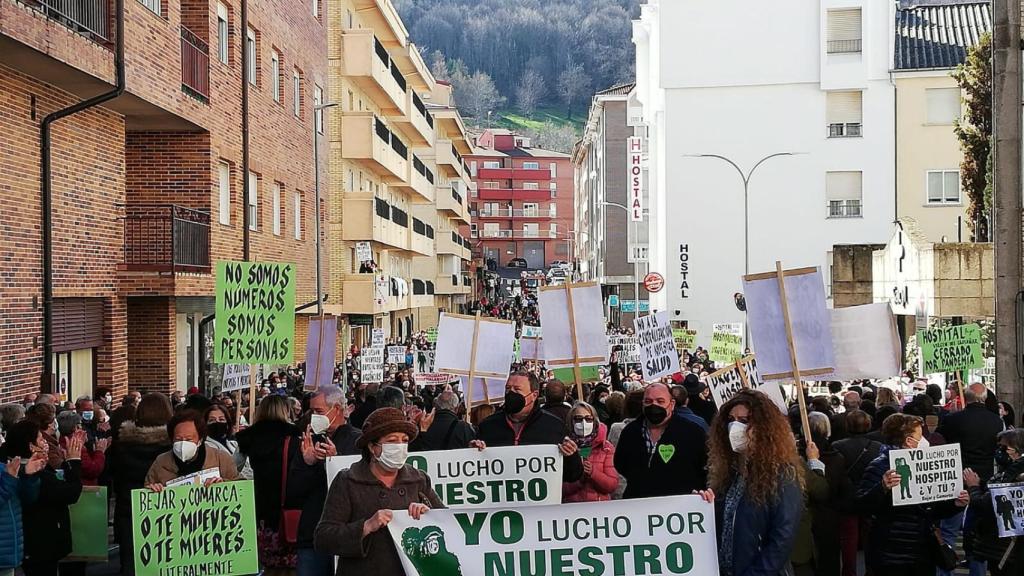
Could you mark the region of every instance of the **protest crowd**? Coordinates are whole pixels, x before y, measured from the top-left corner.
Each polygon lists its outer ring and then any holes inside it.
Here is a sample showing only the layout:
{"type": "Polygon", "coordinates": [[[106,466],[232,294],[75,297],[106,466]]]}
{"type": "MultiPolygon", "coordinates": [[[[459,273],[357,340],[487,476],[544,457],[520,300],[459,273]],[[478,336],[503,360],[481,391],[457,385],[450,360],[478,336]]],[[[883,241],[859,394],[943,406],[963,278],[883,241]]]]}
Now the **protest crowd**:
{"type": "MultiPolygon", "coordinates": [[[[133,525],[132,491],[168,492],[182,478],[195,476],[205,485],[252,481],[260,571],[265,573],[391,575],[407,573],[386,527],[404,510],[415,520],[453,503],[454,491],[437,492],[437,479],[410,463],[419,454],[469,449],[480,452],[538,446],[557,447],[561,503],[601,507],[621,500],[696,495],[713,505],[718,570],[724,576],[796,575],[839,576],[934,576],[966,568],[972,575],[1017,576],[1024,574],[1024,536],[999,537],[1007,512],[991,498],[990,486],[1024,481],[1024,429],[1016,427],[1014,411],[980,383],[944,388],[934,384],[893,386],[870,381],[821,383],[820,394],[805,393],[809,437],[803,427],[799,404],[789,392],[785,413],[767,393],[742,388],[719,406],[708,378],[717,369],[705,349],[680,350],[681,370],[650,383],[621,347],[614,348],[594,380],[578,386],[536,360],[515,361],[498,402],[469,407],[459,381],[419,383],[434,345],[426,332],[386,345],[406,347],[405,361],[388,363],[379,382],[361,378],[360,349],[353,345],[327,385],[305,391],[305,366],[299,365],[264,376],[254,399],[247,392],[130,393],[116,400],[107,389],[63,403],[43,393],[0,407],[4,437],[0,452],[0,574],[136,573],[137,527],[133,525]],[[961,448],[962,482],[950,499],[896,506],[892,492],[909,491],[904,471],[890,465],[889,452],[957,444],[961,448]],[[70,557],[76,527],[68,512],[93,487],[107,487],[116,571],[70,557]],[[329,459],[352,455],[354,462],[328,480],[329,459]]],[[[537,325],[536,301],[519,298],[498,303],[478,302],[472,312],[537,325]]],[[[445,569],[441,553],[425,574],[473,574],[445,569]]],[[[686,572],[640,572],[631,564],[616,574],[686,572]]],[[[608,328],[613,335],[631,336],[633,329],[608,328]]],[[[598,562],[581,551],[580,562],[598,562]]]]}

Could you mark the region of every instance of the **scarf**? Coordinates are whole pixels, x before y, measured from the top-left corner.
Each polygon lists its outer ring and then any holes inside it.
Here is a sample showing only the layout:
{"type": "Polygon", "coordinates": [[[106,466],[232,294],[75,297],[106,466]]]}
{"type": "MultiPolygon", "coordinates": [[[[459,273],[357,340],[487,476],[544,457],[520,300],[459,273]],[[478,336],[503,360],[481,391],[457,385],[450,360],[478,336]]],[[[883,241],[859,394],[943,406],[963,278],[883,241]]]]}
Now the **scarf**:
{"type": "Polygon", "coordinates": [[[172,449],[171,454],[177,467],[179,476],[184,476],[198,472],[204,469],[206,453],[205,443],[200,442],[195,456],[190,462],[184,462],[179,459],[172,449]]]}

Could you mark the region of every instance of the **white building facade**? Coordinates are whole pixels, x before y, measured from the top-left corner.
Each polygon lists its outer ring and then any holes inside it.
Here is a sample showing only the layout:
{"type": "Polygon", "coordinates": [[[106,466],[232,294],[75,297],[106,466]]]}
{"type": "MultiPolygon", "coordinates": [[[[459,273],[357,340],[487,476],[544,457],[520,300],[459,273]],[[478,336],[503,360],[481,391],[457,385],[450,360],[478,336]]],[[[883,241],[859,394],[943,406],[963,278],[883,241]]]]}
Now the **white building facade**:
{"type": "Polygon", "coordinates": [[[653,310],[668,310],[671,318],[698,330],[698,344],[709,344],[713,324],[745,320],[734,302],[748,258],[750,273],[773,270],[777,259],[787,268],[818,266],[827,279],[833,244],[886,242],[895,218],[894,183],[893,87],[890,80],[892,3],[862,0],[752,3],[740,0],[649,0],[633,27],[637,54],[637,94],[648,130],[651,227],[650,268],[666,276],[666,289],[651,296],[653,310]],[[719,155],[733,161],[746,175],[762,158],[779,153],[794,154],[767,159],[749,177],[749,239],[745,241],[743,177],[725,160],[699,155],[719,155]]]}

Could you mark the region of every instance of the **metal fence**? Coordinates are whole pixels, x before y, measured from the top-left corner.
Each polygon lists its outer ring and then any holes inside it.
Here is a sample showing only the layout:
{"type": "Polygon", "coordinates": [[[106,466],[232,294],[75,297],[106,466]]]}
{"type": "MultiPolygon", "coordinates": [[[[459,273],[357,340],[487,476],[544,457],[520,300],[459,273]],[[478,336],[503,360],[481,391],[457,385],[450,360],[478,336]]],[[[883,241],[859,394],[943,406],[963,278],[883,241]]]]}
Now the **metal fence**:
{"type": "Polygon", "coordinates": [[[181,63],[182,85],[186,92],[191,92],[205,99],[209,99],[209,45],[185,27],[181,25],[181,63]]]}
{"type": "Polygon", "coordinates": [[[210,216],[208,212],[195,210],[175,205],[144,204],[127,206],[124,224],[124,243],[125,263],[129,268],[147,270],[208,272],[210,268],[210,216]]]}
{"type": "Polygon", "coordinates": [[[51,18],[84,35],[93,37],[98,40],[106,42],[110,40],[110,0],[35,0],[27,3],[51,18]]]}

